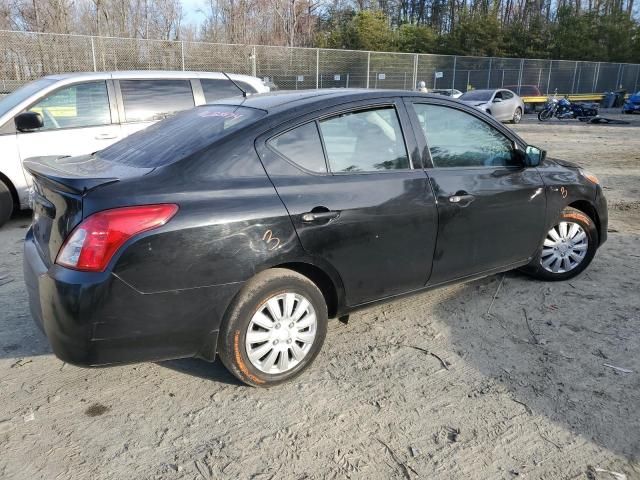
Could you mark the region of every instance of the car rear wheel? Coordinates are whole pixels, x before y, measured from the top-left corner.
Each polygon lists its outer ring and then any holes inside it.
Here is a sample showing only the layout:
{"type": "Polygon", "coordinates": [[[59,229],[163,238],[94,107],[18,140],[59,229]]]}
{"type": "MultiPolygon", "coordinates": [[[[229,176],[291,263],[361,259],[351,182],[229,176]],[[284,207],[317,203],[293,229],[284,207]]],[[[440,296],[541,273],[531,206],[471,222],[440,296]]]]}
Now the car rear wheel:
{"type": "Polygon", "coordinates": [[[0,227],[9,220],[14,209],[14,205],[13,198],[9,189],[1,180],[0,182],[0,227]]]}
{"type": "Polygon", "coordinates": [[[522,118],[522,109],[519,107],[517,107],[514,113],[512,120],[513,123],[516,124],[520,123],[520,122],[522,118]]]}
{"type": "Polygon", "coordinates": [[[258,387],[270,387],[294,378],[311,364],[319,352],[326,336],[327,320],[327,307],[323,295],[316,285],[305,276],[286,269],[271,269],[257,275],[244,286],[232,304],[220,331],[219,348],[220,358],[229,371],[245,384],[258,387]]]}
{"type": "Polygon", "coordinates": [[[591,218],[579,210],[567,206],[563,211],[558,223],[549,230],[539,252],[525,270],[537,278],[544,280],[566,280],[574,277],[583,271],[591,262],[597,249],[598,241],[598,232],[591,218]]]}

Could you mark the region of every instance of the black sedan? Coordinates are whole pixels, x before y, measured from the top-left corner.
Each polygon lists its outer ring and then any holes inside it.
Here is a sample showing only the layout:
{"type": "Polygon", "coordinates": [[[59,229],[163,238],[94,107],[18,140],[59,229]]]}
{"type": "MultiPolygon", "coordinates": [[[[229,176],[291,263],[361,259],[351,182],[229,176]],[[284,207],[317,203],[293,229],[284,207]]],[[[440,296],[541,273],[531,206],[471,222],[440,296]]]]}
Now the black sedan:
{"type": "Polygon", "coordinates": [[[585,270],[607,235],[607,205],[597,179],[575,165],[551,159],[481,111],[445,97],[393,91],[325,90],[233,98],[178,114],[88,157],[40,157],[24,163],[34,177],[34,217],[25,242],[25,276],[33,318],[46,333],[55,354],[66,362],[85,366],[197,356],[213,362],[216,354],[237,378],[253,386],[272,386],[298,375],[314,360],[324,342],[328,318],[343,317],[353,310],[399,296],[517,268],[543,280],[564,280],[585,270]]]}

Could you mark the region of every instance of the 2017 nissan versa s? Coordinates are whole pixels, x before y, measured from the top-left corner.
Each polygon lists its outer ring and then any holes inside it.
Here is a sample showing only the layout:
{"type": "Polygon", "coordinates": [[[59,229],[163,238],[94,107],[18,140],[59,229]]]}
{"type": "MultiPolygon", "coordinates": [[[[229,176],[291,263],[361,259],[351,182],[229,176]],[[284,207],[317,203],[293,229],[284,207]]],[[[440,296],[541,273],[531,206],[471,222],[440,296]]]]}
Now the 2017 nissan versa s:
{"type": "Polygon", "coordinates": [[[225,100],[181,113],[90,156],[63,158],[42,157],[24,163],[35,179],[34,218],[25,241],[25,274],[33,317],[45,330],[56,356],[75,365],[95,365],[196,356],[212,361],[217,353],[233,375],[250,385],[270,386],[290,379],[306,369],[317,355],[325,338],[327,319],[395,296],[517,268],[545,280],[565,280],[584,270],[607,235],[607,205],[596,177],[571,164],[551,159],[482,112],[445,97],[388,91],[330,90],[255,96],[225,100]]]}

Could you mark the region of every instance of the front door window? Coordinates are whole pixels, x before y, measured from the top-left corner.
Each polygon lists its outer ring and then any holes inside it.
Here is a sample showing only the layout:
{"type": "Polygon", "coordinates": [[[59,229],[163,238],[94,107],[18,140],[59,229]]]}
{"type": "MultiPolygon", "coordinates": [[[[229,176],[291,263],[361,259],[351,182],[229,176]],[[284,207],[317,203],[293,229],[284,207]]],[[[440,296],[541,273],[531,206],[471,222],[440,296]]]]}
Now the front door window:
{"type": "Polygon", "coordinates": [[[58,90],[39,101],[28,110],[30,111],[40,113],[44,121],[44,125],[41,130],[56,130],[70,128],[88,127],[106,125],[111,123],[109,100],[105,81],[97,81],[73,85],[58,90]]]}

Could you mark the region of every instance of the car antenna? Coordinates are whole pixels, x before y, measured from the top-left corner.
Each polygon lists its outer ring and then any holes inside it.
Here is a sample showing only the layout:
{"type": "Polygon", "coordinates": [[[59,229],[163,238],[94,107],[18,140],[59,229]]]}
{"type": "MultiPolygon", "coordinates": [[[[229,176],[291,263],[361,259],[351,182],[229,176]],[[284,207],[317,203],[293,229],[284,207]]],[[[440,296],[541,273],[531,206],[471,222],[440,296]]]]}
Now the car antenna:
{"type": "Polygon", "coordinates": [[[240,87],[240,85],[233,80],[226,72],[221,72],[224,76],[238,88],[242,93],[245,98],[247,97],[247,91],[240,87]]]}

